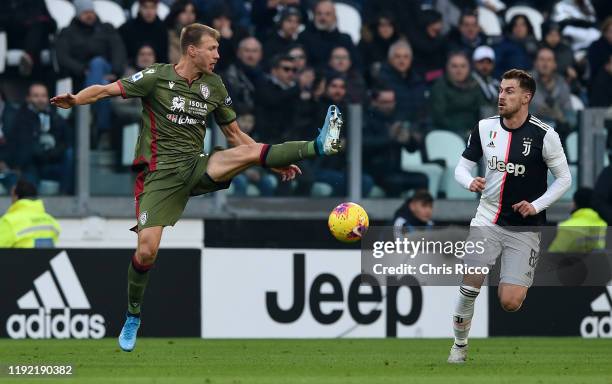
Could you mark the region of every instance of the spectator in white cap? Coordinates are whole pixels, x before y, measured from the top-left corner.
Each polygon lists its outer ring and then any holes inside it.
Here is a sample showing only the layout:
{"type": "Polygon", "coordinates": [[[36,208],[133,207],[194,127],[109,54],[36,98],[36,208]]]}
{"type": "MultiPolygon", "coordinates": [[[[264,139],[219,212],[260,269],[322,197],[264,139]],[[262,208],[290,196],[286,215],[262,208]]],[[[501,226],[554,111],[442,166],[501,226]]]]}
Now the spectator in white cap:
{"type": "Polygon", "coordinates": [[[497,104],[498,92],[500,81],[492,76],[493,74],[495,66],[495,55],[494,51],[491,47],[484,45],[476,48],[472,56],[473,66],[472,75],[479,85],[481,91],[487,102],[495,106],[497,104]]]}

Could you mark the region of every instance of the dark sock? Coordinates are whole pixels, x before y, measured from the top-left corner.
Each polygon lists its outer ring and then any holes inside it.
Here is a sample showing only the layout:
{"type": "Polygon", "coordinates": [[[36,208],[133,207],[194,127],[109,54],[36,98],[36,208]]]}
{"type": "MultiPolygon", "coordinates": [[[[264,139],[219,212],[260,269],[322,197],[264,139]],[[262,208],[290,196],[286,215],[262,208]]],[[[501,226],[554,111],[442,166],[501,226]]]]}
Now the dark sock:
{"type": "Polygon", "coordinates": [[[133,257],[128,268],[128,313],[130,314],[139,316],[146,286],[149,278],[149,271],[152,265],[146,266],[139,264],[133,257]]]}
{"type": "Polygon", "coordinates": [[[314,141],[294,141],[271,145],[264,145],[260,158],[261,165],[265,167],[278,168],[289,166],[297,161],[318,156],[314,141]]]}

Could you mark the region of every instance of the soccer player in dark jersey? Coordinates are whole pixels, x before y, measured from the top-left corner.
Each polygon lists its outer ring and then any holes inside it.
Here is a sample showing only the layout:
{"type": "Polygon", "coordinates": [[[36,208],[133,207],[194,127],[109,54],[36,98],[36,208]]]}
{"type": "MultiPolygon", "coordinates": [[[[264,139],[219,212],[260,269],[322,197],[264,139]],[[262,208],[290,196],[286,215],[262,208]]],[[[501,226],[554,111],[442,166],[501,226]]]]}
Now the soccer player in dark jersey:
{"type": "Polygon", "coordinates": [[[51,99],[52,104],[62,108],[93,103],[104,98],[117,96],[141,98],[143,103],[142,124],[136,147],[134,165],[139,171],[135,185],[135,195],[138,241],[137,248],[128,268],[128,303],[127,318],[119,338],[120,347],[125,351],[133,351],[140,322],[141,306],[151,267],[155,262],[164,226],[174,225],[181,216],[189,197],[228,188],[233,176],[252,166],[264,166],[281,175],[283,181],[293,180],[302,171],[293,163],[303,159],[335,154],[339,151],[339,136],[342,123],[340,112],[336,106],[330,106],[323,127],[315,140],[290,142],[274,145],[258,143],[241,131],[231,106],[232,101],[220,77],[212,71],[219,58],[219,31],[198,23],[184,27],[180,37],[182,54],[179,64],[155,64],[129,77],[107,85],[93,85],[77,93],[60,95],[51,99]],[[202,154],[207,116],[212,113],[231,147],[225,150],[216,148],[209,154],[202,154]]]}
{"type": "MultiPolygon", "coordinates": [[[[502,258],[498,294],[502,307],[507,311],[517,311],[521,306],[532,283],[540,245],[539,233],[533,228],[523,228],[542,225],[546,221],[545,210],[571,187],[571,176],[565,155],[558,135],[555,130],[527,112],[536,90],[535,80],[526,72],[521,70],[510,70],[504,74],[499,88],[498,105],[499,115],[479,121],[469,137],[468,144],[455,170],[455,179],[469,191],[482,193],[477,212],[470,224],[470,239],[475,240],[486,240],[485,252],[466,254],[463,260],[467,267],[483,267],[493,265],[498,257],[502,258]],[[471,171],[484,156],[486,170],[485,177],[473,177],[471,171]],[[547,187],[547,175],[549,169],[556,180],[547,187]]],[[[448,359],[448,363],[464,363],[467,356],[467,339],[474,311],[474,303],[486,276],[482,274],[464,274],[453,316],[455,339],[448,359]]]]}

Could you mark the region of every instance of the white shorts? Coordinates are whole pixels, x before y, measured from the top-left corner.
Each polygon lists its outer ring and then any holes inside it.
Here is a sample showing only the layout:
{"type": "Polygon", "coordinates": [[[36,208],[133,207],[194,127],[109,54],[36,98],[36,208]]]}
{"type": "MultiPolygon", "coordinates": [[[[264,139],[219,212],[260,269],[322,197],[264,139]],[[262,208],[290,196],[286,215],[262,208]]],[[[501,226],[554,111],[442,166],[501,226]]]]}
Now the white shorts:
{"type": "Polygon", "coordinates": [[[484,252],[474,252],[466,254],[463,259],[466,266],[481,267],[494,265],[497,259],[501,254],[501,261],[500,282],[528,287],[532,285],[540,247],[540,234],[536,232],[515,232],[493,224],[477,216],[470,222],[470,233],[467,241],[484,241],[484,252]]]}

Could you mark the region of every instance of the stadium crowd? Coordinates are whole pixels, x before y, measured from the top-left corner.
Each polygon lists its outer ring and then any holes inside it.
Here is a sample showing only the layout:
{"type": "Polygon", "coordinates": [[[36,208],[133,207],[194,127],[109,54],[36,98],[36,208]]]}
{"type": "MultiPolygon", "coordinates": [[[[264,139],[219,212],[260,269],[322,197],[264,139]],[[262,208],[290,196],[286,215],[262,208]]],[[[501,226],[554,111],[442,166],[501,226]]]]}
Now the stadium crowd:
{"type": "MultiPolygon", "coordinates": [[[[180,55],[179,38],[182,27],[195,21],[207,24],[221,31],[220,59],[215,71],[221,75],[232,98],[241,128],[259,141],[274,143],[285,140],[311,138],[323,119],[328,105],[334,102],[345,112],[349,104],[363,105],[363,195],[373,195],[375,189],[387,196],[400,196],[407,191],[427,188],[430,182],[425,174],[402,166],[402,152],[415,153],[429,161],[423,138],[432,130],[452,131],[464,139],[482,116],[495,114],[500,74],[511,68],[531,70],[538,84],[532,112],[551,125],[564,137],[577,128],[577,102],[586,106],[612,106],[612,5],[609,0],[514,1],[486,0],[356,0],[347,2],[362,15],[361,35],[357,44],[348,34],[339,31],[337,10],[332,0],[160,0],[170,8],[163,21],[158,14],[158,0],[137,0],[137,14],[118,28],[101,21],[92,0],[74,0],[75,18],[60,31],[43,0],[13,0],[0,2],[0,32],[6,32],[8,49],[21,49],[21,55],[0,74],[0,183],[7,192],[20,174],[36,184],[43,180],[57,180],[61,193],[74,193],[74,116],[61,115],[48,105],[49,94],[55,93],[57,79],[70,78],[74,92],[90,84],[106,84],[146,68],[154,62],[176,63],[180,55]],[[479,23],[478,9],[493,12],[503,27],[501,35],[487,35],[479,23]],[[515,5],[528,5],[544,18],[542,25],[533,25],[528,15],[517,13],[504,23],[506,10],[515,5]]],[[[244,195],[254,185],[260,195],[310,195],[316,183],[329,186],[328,195],[346,195],[346,155],[303,163],[304,175],[291,185],[281,184],[263,169],[251,169],[234,179],[232,193],[244,195]]],[[[115,99],[98,102],[93,109],[91,149],[121,152],[122,127],[140,120],[140,100],[115,99]]],[[[128,16],[134,1],[116,0],[128,16]]]]}

